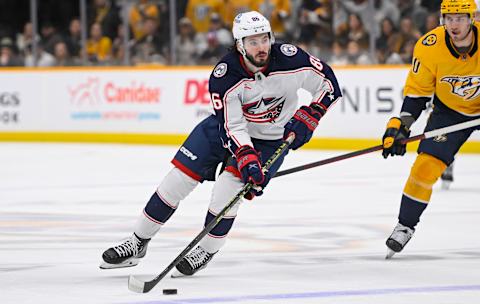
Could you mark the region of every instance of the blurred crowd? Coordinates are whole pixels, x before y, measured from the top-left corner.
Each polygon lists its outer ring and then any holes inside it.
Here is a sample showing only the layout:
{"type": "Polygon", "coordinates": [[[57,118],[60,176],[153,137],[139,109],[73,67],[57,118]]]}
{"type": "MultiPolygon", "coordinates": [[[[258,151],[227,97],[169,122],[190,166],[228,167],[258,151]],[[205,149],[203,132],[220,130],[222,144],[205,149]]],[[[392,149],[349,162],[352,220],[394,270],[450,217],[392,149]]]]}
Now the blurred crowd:
{"type": "Polygon", "coordinates": [[[236,14],[251,10],[257,10],[269,19],[277,41],[284,41],[297,44],[312,54],[334,65],[377,64],[399,64],[410,63],[414,45],[419,37],[439,25],[439,9],[441,0],[301,0],[193,0],[175,1],[175,11],[171,14],[169,0],[137,0],[133,1],[87,0],[87,42],[82,46],[79,1],[47,0],[39,1],[38,32],[34,34],[28,11],[30,7],[20,0],[2,0],[0,18],[0,66],[66,66],[89,65],[123,65],[127,53],[130,65],[156,64],[161,65],[213,65],[233,46],[231,25],[236,14]],[[171,37],[170,15],[176,16],[174,37],[171,37]],[[37,42],[36,53],[32,50],[33,40],[37,42]],[[122,20],[128,20],[128,27],[123,24],[122,20]]]}

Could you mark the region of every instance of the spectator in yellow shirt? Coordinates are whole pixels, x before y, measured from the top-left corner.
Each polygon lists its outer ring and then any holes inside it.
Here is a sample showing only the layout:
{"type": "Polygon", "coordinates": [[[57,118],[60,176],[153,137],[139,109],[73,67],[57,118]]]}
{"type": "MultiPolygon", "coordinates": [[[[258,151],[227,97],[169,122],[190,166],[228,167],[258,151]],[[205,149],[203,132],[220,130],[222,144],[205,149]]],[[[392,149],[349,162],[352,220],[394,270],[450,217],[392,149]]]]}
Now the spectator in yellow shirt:
{"type": "Polygon", "coordinates": [[[93,23],[90,29],[90,37],[87,42],[86,46],[87,56],[90,62],[94,63],[98,63],[103,62],[110,59],[111,55],[112,45],[111,39],[103,35],[101,25],[98,23],[93,23]]]}
{"type": "Polygon", "coordinates": [[[145,35],[144,25],[147,18],[153,18],[159,20],[159,12],[158,7],[149,0],[140,0],[140,3],[135,4],[131,9],[129,16],[129,21],[135,40],[138,41],[142,39],[145,35]]]}
{"type": "Polygon", "coordinates": [[[194,28],[197,33],[207,33],[209,28],[210,22],[210,17],[212,13],[216,13],[220,14],[223,12],[224,2],[223,0],[190,0],[187,5],[186,13],[186,17],[191,21],[194,28]]]}

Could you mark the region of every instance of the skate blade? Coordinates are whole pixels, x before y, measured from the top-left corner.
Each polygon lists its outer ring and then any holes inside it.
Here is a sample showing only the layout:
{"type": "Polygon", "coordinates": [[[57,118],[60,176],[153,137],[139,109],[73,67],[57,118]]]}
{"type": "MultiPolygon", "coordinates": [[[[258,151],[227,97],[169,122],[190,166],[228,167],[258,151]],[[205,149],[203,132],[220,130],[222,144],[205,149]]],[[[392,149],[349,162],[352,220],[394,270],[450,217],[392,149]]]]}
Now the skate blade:
{"type": "Polygon", "coordinates": [[[385,259],[390,259],[394,256],[396,252],[392,251],[394,250],[388,249],[387,255],[386,255],[385,259]]]}
{"type": "Polygon", "coordinates": [[[176,268],[172,274],[171,273],[171,278],[177,278],[186,277],[186,275],[180,272],[179,272],[176,268]]]}
{"type": "Polygon", "coordinates": [[[104,262],[98,267],[101,269],[112,269],[123,268],[132,267],[138,265],[139,261],[138,259],[132,259],[119,264],[112,264],[105,262],[104,262]]]}
{"type": "Polygon", "coordinates": [[[450,186],[452,182],[450,181],[442,181],[441,188],[444,190],[449,190],[450,188],[450,186]]]}

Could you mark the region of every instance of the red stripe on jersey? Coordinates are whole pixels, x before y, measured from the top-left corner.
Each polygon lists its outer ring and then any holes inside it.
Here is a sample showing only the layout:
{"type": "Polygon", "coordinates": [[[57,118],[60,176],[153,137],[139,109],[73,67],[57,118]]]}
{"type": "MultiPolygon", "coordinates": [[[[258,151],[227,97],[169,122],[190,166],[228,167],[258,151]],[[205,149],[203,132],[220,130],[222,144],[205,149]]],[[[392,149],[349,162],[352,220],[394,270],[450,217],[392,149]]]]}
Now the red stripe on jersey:
{"type": "MultiPolygon", "coordinates": [[[[235,216],[227,216],[225,215],[221,218],[224,219],[234,219],[237,217],[235,216]]],[[[210,209],[207,211],[212,214],[212,215],[216,217],[218,214],[214,212],[210,209]]]]}
{"type": "Polygon", "coordinates": [[[164,225],[164,223],[157,220],[149,216],[145,211],[145,208],[143,211],[144,216],[149,220],[155,223],[162,225],[164,225]]]}
{"type": "Polygon", "coordinates": [[[317,74],[324,78],[326,78],[325,75],[316,69],[312,67],[304,67],[299,69],[290,71],[285,71],[273,72],[269,73],[269,77],[271,75],[292,74],[304,71],[309,71],[307,70],[313,71],[317,74]]]}
{"type": "Polygon", "coordinates": [[[184,165],[179,161],[175,159],[174,159],[170,162],[184,173],[195,180],[201,182],[203,182],[203,178],[199,175],[192,171],[184,165]]]}
{"type": "Polygon", "coordinates": [[[167,201],[157,190],[156,193],[164,204],[165,204],[169,207],[175,210],[178,207],[176,206],[175,206],[167,201]]]}
{"type": "Polygon", "coordinates": [[[241,178],[241,175],[238,169],[234,166],[230,165],[231,166],[226,166],[226,168],[224,170],[231,173],[232,174],[236,177],[239,178],[241,178]]]}

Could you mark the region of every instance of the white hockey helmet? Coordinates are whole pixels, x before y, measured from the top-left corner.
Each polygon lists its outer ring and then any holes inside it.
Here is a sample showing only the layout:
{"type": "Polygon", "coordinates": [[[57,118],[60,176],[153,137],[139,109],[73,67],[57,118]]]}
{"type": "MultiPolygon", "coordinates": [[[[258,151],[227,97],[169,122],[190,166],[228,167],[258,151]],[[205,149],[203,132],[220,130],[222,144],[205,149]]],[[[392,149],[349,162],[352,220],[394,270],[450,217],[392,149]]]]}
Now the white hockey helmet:
{"type": "Polygon", "coordinates": [[[250,11],[245,13],[241,13],[236,16],[233,22],[232,33],[242,55],[246,54],[243,43],[243,38],[250,36],[264,33],[268,33],[270,37],[271,44],[275,43],[273,33],[271,29],[270,23],[263,15],[256,11],[250,11]]]}

